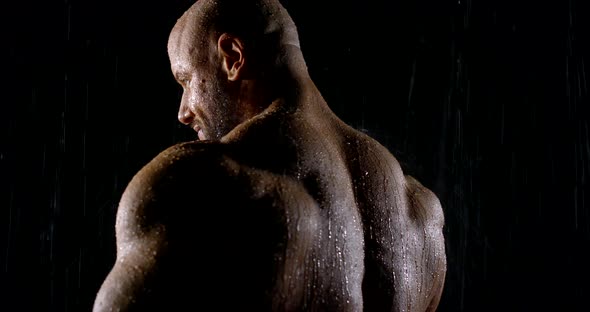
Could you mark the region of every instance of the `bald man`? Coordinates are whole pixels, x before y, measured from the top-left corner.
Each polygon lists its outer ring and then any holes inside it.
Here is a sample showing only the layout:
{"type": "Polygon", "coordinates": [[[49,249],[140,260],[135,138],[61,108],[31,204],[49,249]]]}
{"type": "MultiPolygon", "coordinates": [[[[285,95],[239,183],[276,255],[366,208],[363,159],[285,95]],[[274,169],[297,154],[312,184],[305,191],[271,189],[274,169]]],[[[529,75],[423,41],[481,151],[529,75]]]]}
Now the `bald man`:
{"type": "Polygon", "coordinates": [[[117,260],[97,295],[93,311],[193,311],[202,310],[281,311],[434,311],[439,303],[446,271],[443,211],[436,196],[412,177],[404,175],[399,164],[387,149],[371,138],[346,125],[330,110],[309,75],[302,55],[295,24],[277,0],[200,0],[178,20],[171,33],[168,46],[172,72],[184,89],[178,116],[179,120],[197,131],[199,140],[176,145],[159,154],[131,180],[121,199],[116,220],[117,260]]]}

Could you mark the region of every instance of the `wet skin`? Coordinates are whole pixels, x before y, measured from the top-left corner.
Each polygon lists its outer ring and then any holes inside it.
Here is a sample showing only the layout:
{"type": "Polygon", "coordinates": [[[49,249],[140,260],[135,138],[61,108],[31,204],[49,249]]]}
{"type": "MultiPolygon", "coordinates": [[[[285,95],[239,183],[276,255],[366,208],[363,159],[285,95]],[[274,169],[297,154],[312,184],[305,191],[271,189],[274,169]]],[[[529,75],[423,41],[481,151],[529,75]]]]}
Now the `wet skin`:
{"type": "Polygon", "coordinates": [[[266,90],[270,83],[243,82],[239,88],[215,86],[230,81],[239,82],[245,68],[235,64],[249,56],[229,53],[240,46],[239,38],[227,38],[228,42],[217,41],[221,60],[226,63],[221,81],[219,72],[199,68],[189,52],[193,47],[186,37],[192,30],[177,25],[171,35],[169,52],[174,76],[191,76],[189,80],[180,79],[185,89],[179,113],[179,120],[198,131],[200,140],[176,145],[164,151],[137,173],[122,196],[117,215],[117,260],[97,296],[93,311],[138,311],[187,310],[213,307],[224,310],[335,311],[435,311],[444,285],[446,262],[443,233],[444,215],[437,197],[412,177],[404,175],[395,157],[378,142],[346,125],[332,113],[307,73],[299,47],[291,45],[285,49],[286,61],[284,69],[272,81],[281,92],[255,92],[247,94],[242,90],[266,90]],[[216,110],[220,106],[241,111],[237,116],[228,117],[229,111],[216,110]],[[218,106],[220,96],[228,103],[218,106]],[[271,99],[266,106],[257,104],[271,99]],[[212,126],[214,119],[222,126],[212,126]]]}

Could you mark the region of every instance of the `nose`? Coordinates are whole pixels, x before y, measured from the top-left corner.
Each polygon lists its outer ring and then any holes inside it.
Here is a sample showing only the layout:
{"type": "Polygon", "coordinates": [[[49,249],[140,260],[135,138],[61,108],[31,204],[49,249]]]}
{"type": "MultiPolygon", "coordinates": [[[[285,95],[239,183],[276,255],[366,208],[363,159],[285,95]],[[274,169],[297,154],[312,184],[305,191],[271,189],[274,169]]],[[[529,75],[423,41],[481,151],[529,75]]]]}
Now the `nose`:
{"type": "Polygon", "coordinates": [[[194,120],[195,115],[193,113],[188,106],[187,103],[186,98],[184,93],[182,98],[178,113],[178,119],[182,124],[187,125],[191,124],[194,120]]]}

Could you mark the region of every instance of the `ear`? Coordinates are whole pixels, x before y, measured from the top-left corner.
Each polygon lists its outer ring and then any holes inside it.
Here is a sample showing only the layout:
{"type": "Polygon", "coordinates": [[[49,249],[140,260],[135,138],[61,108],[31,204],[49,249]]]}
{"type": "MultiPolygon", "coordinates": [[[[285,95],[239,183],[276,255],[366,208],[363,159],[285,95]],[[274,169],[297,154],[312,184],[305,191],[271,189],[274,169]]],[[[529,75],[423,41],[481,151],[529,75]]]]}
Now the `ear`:
{"type": "Polygon", "coordinates": [[[245,60],[243,43],[240,38],[224,33],[218,39],[217,47],[222,61],[222,67],[227,76],[229,81],[236,81],[241,78],[242,73],[244,70],[244,66],[245,60]]]}

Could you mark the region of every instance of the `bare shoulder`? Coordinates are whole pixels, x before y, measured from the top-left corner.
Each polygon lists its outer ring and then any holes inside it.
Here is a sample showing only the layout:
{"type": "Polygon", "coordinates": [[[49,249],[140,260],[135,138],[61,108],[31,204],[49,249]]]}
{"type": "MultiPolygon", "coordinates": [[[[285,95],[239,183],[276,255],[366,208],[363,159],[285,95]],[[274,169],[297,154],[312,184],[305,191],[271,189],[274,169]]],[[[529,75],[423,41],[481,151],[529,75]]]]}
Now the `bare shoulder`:
{"type": "Polygon", "coordinates": [[[361,151],[360,157],[367,162],[366,167],[382,174],[367,175],[373,176],[375,180],[371,185],[375,186],[382,185],[383,180],[387,181],[393,193],[401,192],[405,192],[410,216],[416,221],[423,222],[427,225],[436,226],[440,228],[444,225],[444,216],[441,204],[437,196],[430,190],[413,177],[404,173],[399,162],[393,154],[384,146],[370,137],[363,136],[365,142],[361,151]]]}
{"type": "Polygon", "coordinates": [[[187,190],[191,190],[190,194],[194,194],[207,185],[202,180],[206,179],[211,183],[212,172],[221,166],[219,160],[221,154],[219,144],[195,141],[174,145],[161,152],[140,170],[136,174],[129,183],[121,198],[118,209],[116,229],[118,240],[132,236],[136,233],[143,233],[148,232],[163,222],[174,207],[182,205],[186,202],[187,190]],[[167,207],[165,212],[163,207],[167,207]]]}
{"type": "Polygon", "coordinates": [[[176,172],[177,169],[185,169],[186,166],[192,166],[202,164],[212,157],[219,154],[220,149],[219,144],[207,142],[193,141],[174,145],[164,150],[155,157],[139,171],[133,179],[141,181],[145,179],[152,181],[155,178],[160,178],[165,175],[176,172]]]}
{"type": "Polygon", "coordinates": [[[210,168],[217,163],[222,154],[220,143],[194,141],[178,144],[170,147],[163,151],[155,157],[136,174],[131,182],[130,186],[141,186],[144,184],[158,184],[168,180],[172,181],[183,177],[191,173],[195,170],[201,171],[210,168]]]}
{"type": "Polygon", "coordinates": [[[137,309],[143,311],[151,311],[150,305],[157,299],[147,295],[146,290],[166,294],[165,289],[159,286],[172,271],[170,266],[162,265],[174,250],[171,246],[173,227],[170,220],[183,218],[179,212],[183,211],[188,200],[186,190],[190,189],[193,195],[198,192],[198,187],[204,184],[198,174],[205,174],[214,167],[218,147],[213,144],[198,142],[190,142],[173,146],[163,151],[141,169],[132,179],[124,192],[119,204],[116,221],[117,260],[97,295],[93,311],[112,311],[116,309],[123,311],[137,309]]]}
{"type": "Polygon", "coordinates": [[[406,192],[412,213],[413,217],[425,222],[429,225],[435,226],[441,229],[444,225],[444,213],[440,202],[437,196],[430,190],[413,177],[409,175],[405,175],[406,188],[406,192]]]}
{"type": "Polygon", "coordinates": [[[361,216],[365,227],[369,229],[365,235],[365,279],[363,283],[363,295],[368,305],[391,307],[391,310],[403,310],[410,306],[417,311],[434,311],[438,304],[444,283],[446,268],[445,243],[443,234],[444,220],[443,210],[440,201],[434,193],[416,179],[404,173],[398,160],[388,149],[375,140],[362,134],[354,137],[357,143],[348,151],[352,160],[351,171],[355,179],[356,195],[359,200],[361,216]],[[396,279],[395,276],[412,276],[407,279],[396,279]]]}

